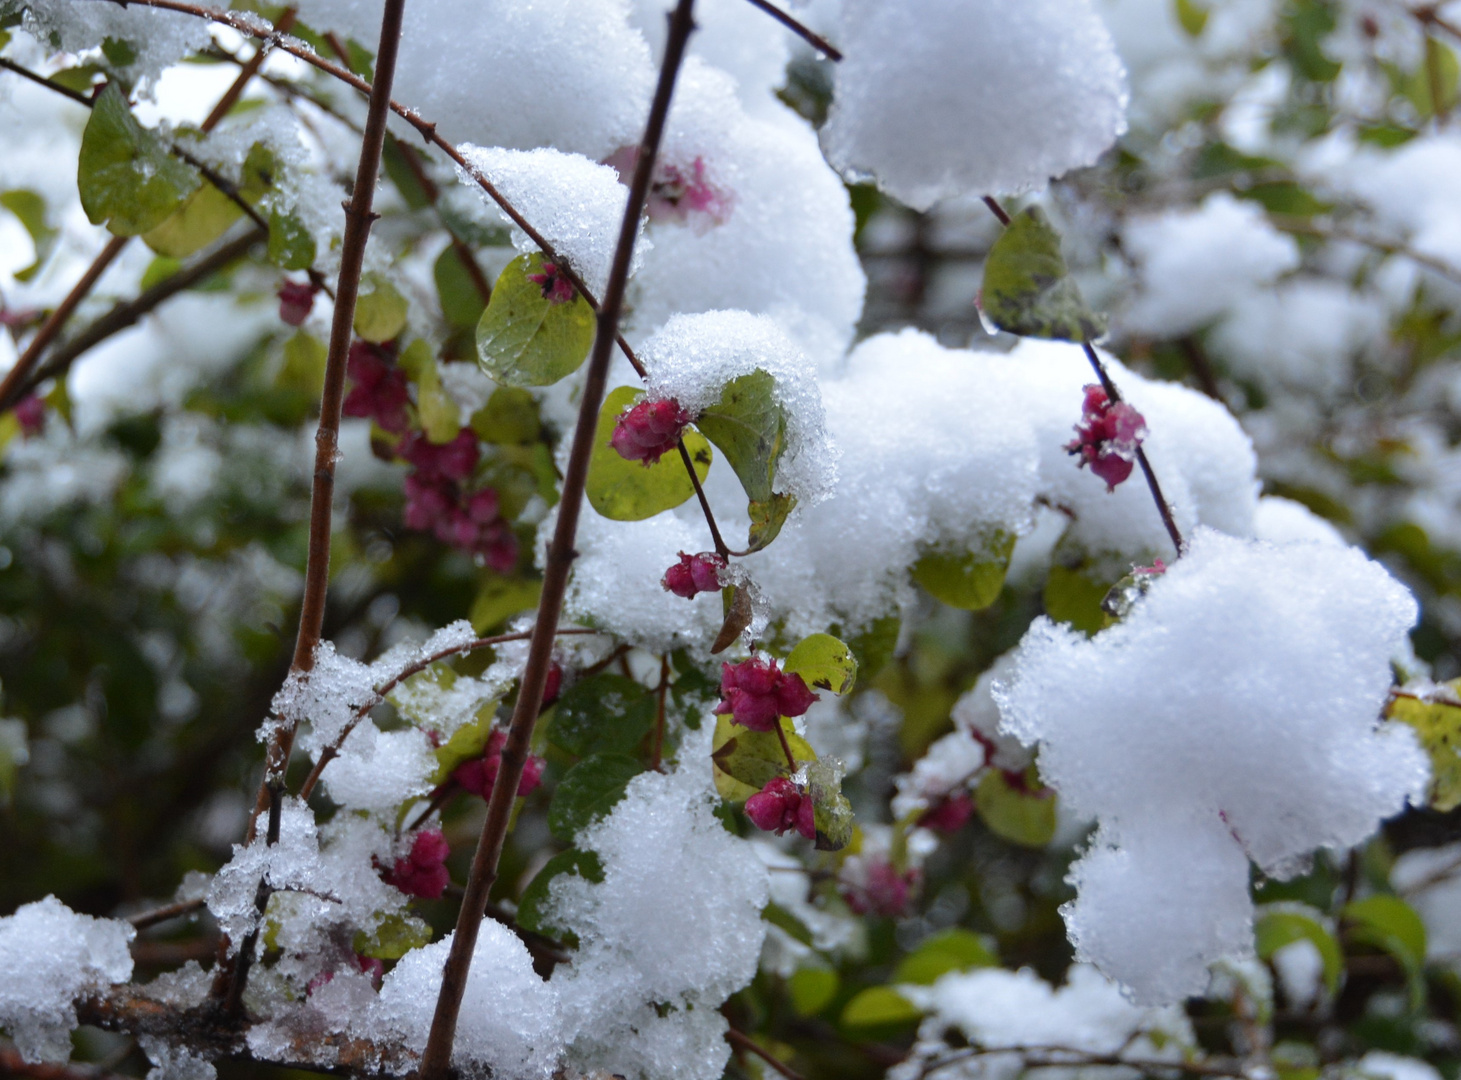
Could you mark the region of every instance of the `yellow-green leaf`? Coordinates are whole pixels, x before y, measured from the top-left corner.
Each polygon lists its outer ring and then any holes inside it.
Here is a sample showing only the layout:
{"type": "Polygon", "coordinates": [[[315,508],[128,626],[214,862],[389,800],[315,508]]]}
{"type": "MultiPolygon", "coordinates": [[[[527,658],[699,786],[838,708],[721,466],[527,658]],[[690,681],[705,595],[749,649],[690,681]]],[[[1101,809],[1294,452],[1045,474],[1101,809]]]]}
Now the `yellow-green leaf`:
{"type": "Polygon", "coordinates": [[[445,444],[456,438],[461,430],[460,409],[442,385],[436,359],[429,344],[423,339],[416,339],[403,351],[402,364],[410,367],[416,372],[417,400],[418,412],[424,432],[431,443],[445,444]],[[408,365],[406,354],[413,354],[408,365]]]}
{"type": "Polygon", "coordinates": [[[747,549],[753,553],[763,549],[776,539],[791,511],[796,506],[796,498],[788,494],[774,494],[769,500],[750,502],[748,508],[750,523],[747,549]]]}
{"type": "MultiPolygon", "coordinates": [[[[1404,693],[1393,698],[1387,710],[1389,719],[1409,725],[1414,729],[1431,759],[1432,775],[1429,797],[1431,808],[1445,813],[1461,805],[1461,705],[1439,698],[1427,700],[1404,693]]],[[[1453,693],[1461,688],[1461,679],[1448,685],[1453,693]]]]}
{"type": "Polygon", "coordinates": [[[836,996],[841,980],[834,969],[814,968],[804,968],[797,971],[788,979],[787,986],[793,1009],[799,1016],[808,1017],[818,1014],[830,1004],[836,996]]]}
{"type": "Polygon", "coordinates": [[[323,391],[327,353],[325,344],[301,329],[286,341],[283,348],[284,362],[276,379],[276,385],[283,389],[295,390],[317,399],[323,391]]]}
{"type": "Polygon", "coordinates": [[[429,924],[415,916],[393,913],[384,917],[371,933],[357,932],[352,943],[355,952],[363,956],[384,960],[397,960],[413,950],[431,943],[432,930],[429,924]]]}
{"type": "Polygon", "coordinates": [[[1013,784],[1000,770],[990,770],[975,789],[975,805],[982,819],[991,832],[1013,843],[1029,847],[1043,847],[1053,838],[1056,824],[1056,800],[1054,791],[1040,785],[1035,767],[1031,765],[1020,784],[1013,784]]]}
{"type": "Polygon", "coordinates": [[[1105,322],[1086,305],[1061,253],[1060,237],[1040,207],[1031,207],[1018,214],[993,246],[986,262],[981,299],[982,311],[1001,329],[1021,336],[1074,341],[1094,340],[1105,332],[1105,322]]]}
{"type": "Polygon", "coordinates": [[[454,244],[448,243],[434,263],[433,274],[444,317],[450,325],[470,329],[478,324],[487,305],[473,275],[465,264],[463,252],[454,244]]]}
{"type": "MultiPolygon", "coordinates": [[[[609,444],[618,417],[640,399],[643,393],[630,387],[622,387],[610,392],[600,410],[585,492],[591,505],[601,516],[620,521],[643,520],[682,504],[694,496],[694,488],[678,452],[664,455],[658,462],[651,464],[626,460],[609,444]]],[[[692,429],[686,429],[683,437],[698,477],[703,481],[714,456],[706,439],[692,429]]]]}
{"type": "Polygon", "coordinates": [[[850,691],[856,679],[857,665],[850,648],[844,643],[831,635],[818,633],[802,639],[781,665],[784,671],[800,675],[809,687],[829,690],[838,695],[844,695],[850,691]]]}
{"type": "Polygon", "coordinates": [[[297,216],[275,209],[269,215],[269,231],[267,247],[267,256],[270,262],[284,270],[307,270],[313,265],[316,255],[316,244],[312,234],[297,216]]]}
{"type": "Polygon", "coordinates": [[[40,194],[27,189],[14,189],[0,193],[0,205],[16,216],[31,237],[35,247],[35,258],[30,266],[15,272],[14,277],[21,282],[29,281],[36,273],[48,255],[59,232],[47,222],[45,200],[40,194]]]}
{"type": "Polygon", "coordinates": [[[905,984],[930,985],[943,975],[952,971],[964,971],[972,968],[998,966],[998,957],[986,940],[968,930],[953,928],[931,936],[923,941],[914,952],[902,960],[894,973],[892,982],[905,984]]]}
{"type": "Polygon", "coordinates": [[[109,85],[96,100],[84,132],[78,162],[78,186],[83,208],[92,224],[106,224],[115,235],[126,236],[144,234],[171,216],[202,183],[197,170],[172,156],[160,138],[135,119],[116,85],[109,85]]]}
{"type": "MultiPolygon", "coordinates": [[[[794,770],[789,766],[780,740],[774,731],[758,732],[732,723],[728,715],[719,715],[717,721],[713,744],[712,759],[717,790],[727,801],[740,802],[757,793],[775,776],[789,776],[794,770]]],[[[779,722],[797,764],[817,761],[816,753],[806,741],[796,734],[791,720],[782,718],[779,722]]]]}
{"type": "Polygon", "coordinates": [[[1325,986],[1331,995],[1337,992],[1344,967],[1344,958],[1339,943],[1326,925],[1323,915],[1316,910],[1297,903],[1280,903],[1260,910],[1255,925],[1255,948],[1260,959],[1268,960],[1280,949],[1298,940],[1308,940],[1317,948],[1322,959],[1325,986]]]}
{"type": "Polygon", "coordinates": [[[161,255],[182,258],[193,254],[217,239],[242,216],[242,210],[226,195],[212,184],[205,182],[184,202],[180,208],[161,223],[144,234],[142,239],[151,249],[161,255]]]}
{"type": "Polygon", "coordinates": [[[484,442],[507,446],[527,445],[538,441],[541,434],[541,419],[536,401],[528,390],[515,387],[497,387],[484,406],[471,416],[470,426],[484,442]]]}
{"type": "Polygon", "coordinates": [[[545,386],[554,384],[579,368],[587,357],[595,333],[595,313],[581,295],[559,303],[544,297],[541,284],[530,280],[530,275],[542,274],[542,256],[536,253],[517,257],[508,264],[496,282],[490,300],[477,326],[477,346],[481,368],[497,382],[512,386],[545,386]]]}
{"type": "Polygon", "coordinates": [[[378,277],[372,277],[368,279],[369,291],[362,291],[357,300],[353,326],[356,334],[366,341],[378,344],[393,340],[404,330],[408,312],[408,301],[387,281],[378,277]]]}
{"type": "Polygon", "coordinates": [[[936,599],[952,607],[972,611],[985,609],[998,598],[1002,589],[1015,539],[1013,534],[1001,531],[972,551],[932,551],[922,556],[911,570],[913,580],[936,599]]]}
{"type": "Polygon", "coordinates": [[[884,986],[874,986],[861,991],[848,1002],[841,1015],[841,1026],[854,1032],[860,1032],[912,1025],[922,1018],[922,1011],[892,988],[884,986]]]}
{"type": "Polygon", "coordinates": [[[1193,0],[1173,0],[1179,24],[1188,35],[1195,38],[1201,35],[1207,24],[1210,14],[1210,8],[1193,0]]]}

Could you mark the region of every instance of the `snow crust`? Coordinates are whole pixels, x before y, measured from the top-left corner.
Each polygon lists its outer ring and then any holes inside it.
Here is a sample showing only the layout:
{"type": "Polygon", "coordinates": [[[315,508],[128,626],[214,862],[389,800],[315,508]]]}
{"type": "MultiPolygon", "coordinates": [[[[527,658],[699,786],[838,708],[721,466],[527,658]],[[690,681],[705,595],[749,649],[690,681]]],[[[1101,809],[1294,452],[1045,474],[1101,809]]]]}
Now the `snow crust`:
{"type": "Polygon", "coordinates": [[[1040,618],[1021,643],[1012,677],[994,690],[1008,732],[1040,746],[1041,774],[1076,815],[1099,819],[1099,831],[1070,875],[1079,895],[1063,912],[1078,954],[1124,984],[1138,1003],[1168,1003],[1202,990],[1209,962],[1252,951],[1249,861],[1271,877],[1291,877],[1317,847],[1346,848],[1371,835],[1379,821],[1424,796],[1428,761],[1409,729],[1376,723],[1391,683],[1390,658],[1403,647],[1417,607],[1406,590],[1357,550],[1316,543],[1264,544],[1200,530],[1187,556],[1161,576],[1127,619],[1090,639],[1040,618]]]}
{"type": "Polygon", "coordinates": [[[81,995],[130,980],[133,968],[129,945],[136,933],[128,923],[76,914],[51,895],[42,900],[20,906],[12,915],[0,918],[0,1028],[6,1029],[24,1061],[66,1063],[71,1053],[70,1033],[78,1026],[73,1002],[81,995]]]}
{"type": "Polygon", "coordinates": [[[1124,71],[1107,30],[1089,0],[1026,0],[1014,6],[994,0],[935,0],[917,5],[845,0],[840,40],[845,59],[837,66],[834,103],[822,137],[831,162],[850,177],[873,176],[884,190],[916,209],[926,209],[940,199],[959,194],[1017,194],[1037,188],[1073,169],[1093,164],[1124,130],[1127,95],[1124,71]]]}

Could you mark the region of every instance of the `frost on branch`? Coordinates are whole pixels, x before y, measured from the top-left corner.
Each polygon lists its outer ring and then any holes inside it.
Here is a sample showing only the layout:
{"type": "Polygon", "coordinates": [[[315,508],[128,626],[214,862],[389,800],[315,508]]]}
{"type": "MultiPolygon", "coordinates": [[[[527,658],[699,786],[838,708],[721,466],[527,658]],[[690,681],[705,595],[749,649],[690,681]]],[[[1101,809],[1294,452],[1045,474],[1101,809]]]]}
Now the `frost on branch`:
{"type": "MultiPolygon", "coordinates": [[[[127,7],[108,3],[78,4],[65,0],[25,0],[22,26],[37,38],[67,52],[83,53],[101,46],[108,39],[130,45],[132,58],[121,67],[127,77],[138,80],[150,97],[161,73],[188,55],[207,46],[210,40],[207,22],[184,15],[145,7],[127,7]]],[[[13,0],[0,0],[0,16],[21,10],[22,4],[13,0]]]]}
{"type": "Polygon", "coordinates": [[[645,771],[630,782],[625,796],[607,817],[580,833],[577,846],[596,852],[604,873],[600,883],[564,873],[550,885],[551,923],[574,930],[582,943],[571,965],[558,968],[550,985],[558,990],[570,1039],[569,1062],[637,1078],[669,1076],[714,1080],[722,1074],[729,1052],[720,1005],[754,976],[766,928],[759,915],[768,895],[767,871],[750,844],[730,835],[713,812],[716,802],[708,759],[711,725],[703,723],[699,733],[688,733],[681,749],[682,763],[668,775],[645,771]]]}
{"type": "Polygon", "coordinates": [[[1125,129],[1126,88],[1124,71],[1108,32],[1088,0],[1023,0],[1018,5],[989,0],[945,0],[917,5],[880,3],[876,0],[846,0],[840,43],[846,58],[837,66],[834,103],[823,137],[830,161],[847,175],[872,175],[883,189],[918,210],[956,194],[1014,194],[1037,188],[1075,168],[1092,165],[1125,129]]]}
{"type": "MultiPolygon", "coordinates": [[[[466,160],[493,185],[570,264],[596,296],[603,296],[628,195],[613,169],[576,154],[567,154],[551,149],[520,151],[485,148],[464,144],[458,148],[466,160]]],[[[512,237],[514,246],[524,254],[539,250],[526,234],[514,227],[512,237]]],[[[650,243],[641,238],[636,245],[631,271],[637,270],[650,243]]],[[[480,193],[476,182],[458,167],[463,184],[480,193]]],[[[497,210],[503,222],[511,225],[509,217],[497,210]]],[[[484,193],[480,196],[496,209],[484,193]]]]}
{"type": "Polygon", "coordinates": [[[1193,537],[1191,553],[1158,578],[1125,620],[1090,639],[1042,619],[1025,635],[1011,679],[996,691],[1007,730],[1028,742],[1039,741],[1041,773],[1074,813],[1100,820],[1092,846],[1071,871],[1078,898],[1064,910],[1079,955],[1126,985],[1138,1002],[1163,1004],[1203,990],[1209,962],[1252,951],[1249,862],[1271,877],[1288,877],[1302,870],[1316,848],[1345,849],[1371,835],[1380,820],[1423,796],[1430,768],[1408,728],[1377,725],[1391,682],[1390,660],[1402,647],[1417,610],[1407,591],[1358,551],[1308,543],[1273,546],[1201,530],[1193,537]]]}
{"type": "Polygon", "coordinates": [[[71,1052],[71,1031],[78,1025],[73,1002],[83,994],[130,980],[133,968],[129,945],[136,932],[123,921],[98,919],[74,913],[52,895],[42,900],[19,907],[14,914],[0,919],[0,1027],[9,1033],[25,1062],[67,1062],[71,1052]]]}

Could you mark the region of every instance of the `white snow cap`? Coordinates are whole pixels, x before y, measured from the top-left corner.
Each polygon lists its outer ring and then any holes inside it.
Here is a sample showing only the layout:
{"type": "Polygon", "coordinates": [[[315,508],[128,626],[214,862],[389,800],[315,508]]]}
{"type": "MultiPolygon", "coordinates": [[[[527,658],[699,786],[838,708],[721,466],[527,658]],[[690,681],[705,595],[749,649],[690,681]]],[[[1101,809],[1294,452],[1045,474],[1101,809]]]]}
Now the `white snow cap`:
{"type": "MultiPolygon", "coordinates": [[[[614,169],[575,154],[566,154],[549,148],[526,151],[487,149],[465,144],[457,148],[468,162],[491,183],[570,264],[596,296],[603,296],[627,202],[627,191],[614,169]]],[[[510,225],[512,221],[490,200],[471,177],[463,174],[461,179],[510,225]]],[[[514,227],[513,242],[519,251],[528,252],[539,250],[527,235],[514,227]]],[[[638,268],[647,241],[636,244],[631,272],[638,268]]]]}
{"type": "Polygon", "coordinates": [[[705,723],[682,743],[680,765],[670,774],[646,772],[632,780],[625,796],[607,817],[580,833],[577,846],[598,853],[605,879],[596,885],[579,876],[559,876],[549,886],[553,922],[575,931],[583,941],[572,965],[557,967],[551,985],[560,992],[566,1031],[571,1032],[570,1063],[636,1078],[681,1077],[691,1080],[718,1080],[730,1055],[720,1005],[754,977],[766,930],[759,913],[768,900],[768,872],[750,842],[733,837],[714,815],[715,797],[708,758],[712,725],[705,723]]]}
{"type": "Polygon", "coordinates": [[[830,161],[846,175],[872,174],[883,189],[918,210],[956,194],[1016,194],[1038,188],[1074,168],[1091,165],[1126,130],[1126,76],[1106,28],[1088,0],[1022,0],[1017,5],[997,0],[846,0],[839,43],[845,58],[836,68],[835,96],[823,139],[830,161]]]}
{"type": "Polygon", "coordinates": [[[1178,336],[1200,328],[1261,287],[1299,266],[1299,248],[1293,238],[1280,233],[1268,222],[1261,207],[1221,192],[1209,196],[1198,208],[1175,210],[1133,219],[1124,230],[1122,244],[1137,264],[1141,292],[1124,317],[1124,325],[1131,332],[1161,336],[1178,336]]]}
{"type": "MultiPolygon", "coordinates": [[[[627,0],[423,0],[406,6],[393,97],[439,126],[447,138],[516,149],[550,146],[598,160],[638,137],[647,113],[654,76],[647,43],[628,23],[627,0]]],[[[376,51],[380,30],[380,0],[304,0],[301,17],[312,26],[343,31],[367,48],[376,51]]]]}
{"type": "Polygon", "coordinates": [[[1316,543],[1266,544],[1199,529],[1186,556],[1158,579],[1127,619],[1090,639],[1041,618],[1021,643],[1013,677],[995,690],[1007,730],[1026,741],[1039,740],[1041,772],[1075,814],[1101,822],[1092,846],[1071,872],[1079,896],[1064,912],[1078,955],[1125,984],[1139,1003],[1172,1002],[1203,989],[1210,961],[1251,951],[1250,860],[1272,877],[1295,874],[1316,847],[1344,849],[1371,835],[1379,821],[1423,795],[1429,774],[1428,760],[1408,728],[1377,722],[1391,683],[1390,658],[1402,647],[1418,610],[1408,591],[1357,550],[1316,543]]]}
{"type": "Polygon", "coordinates": [[[128,945],[136,933],[128,923],[75,914],[52,895],[42,900],[21,906],[14,914],[0,919],[0,1027],[9,1033],[25,1062],[67,1062],[71,1051],[70,1032],[78,1025],[73,1002],[84,993],[129,980],[134,968],[128,945]]]}

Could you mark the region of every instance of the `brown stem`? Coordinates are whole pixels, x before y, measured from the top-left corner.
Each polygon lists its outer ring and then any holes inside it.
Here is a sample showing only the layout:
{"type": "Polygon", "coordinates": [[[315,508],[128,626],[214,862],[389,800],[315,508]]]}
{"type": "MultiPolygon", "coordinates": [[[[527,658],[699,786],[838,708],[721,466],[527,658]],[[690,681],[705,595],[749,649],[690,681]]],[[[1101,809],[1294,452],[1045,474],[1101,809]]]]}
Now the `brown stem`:
{"type": "MultiPolygon", "coordinates": [[[[373,699],[359,708],[333,743],[325,749],[302,785],[299,796],[304,801],[310,797],[326,765],[339,754],[341,747],[356,726],[402,682],[437,662],[485,648],[509,642],[527,640],[532,636],[529,630],[479,639],[458,647],[442,650],[413,662],[374,691],[373,699]]],[[[561,628],[556,631],[559,636],[599,634],[597,630],[581,628],[561,628]]]]}
{"type": "Polygon", "coordinates": [[[779,715],[775,722],[774,727],[791,772],[795,773],[799,768],[797,760],[790,746],[779,715]]]}
{"type": "Polygon", "coordinates": [[[1191,334],[1180,339],[1179,346],[1187,362],[1189,368],[1203,393],[1220,403],[1225,403],[1214,369],[1200,341],[1191,334]]]}
{"type": "Polygon", "coordinates": [[[657,700],[656,719],[651,760],[651,768],[656,771],[661,771],[666,720],[666,701],[669,685],[670,664],[668,654],[661,659],[660,680],[656,690],[657,700]]]}
{"type": "Polygon", "coordinates": [[[773,5],[767,0],[748,0],[752,5],[765,13],[801,37],[830,60],[839,61],[843,60],[843,54],[822,37],[787,13],[773,5]]]}
{"type": "Polygon", "coordinates": [[[998,201],[994,198],[990,196],[984,196],[983,201],[1000,223],[1003,226],[1008,227],[1012,221],[1011,217],[998,201]]]}
{"type": "MultiPolygon", "coordinates": [[[[253,56],[242,65],[239,75],[215,105],[201,125],[203,132],[212,131],[226,116],[238,101],[248,83],[259,71],[271,50],[273,41],[266,39],[257,48],[253,56]]],[[[274,25],[275,34],[286,33],[297,20],[297,8],[290,7],[284,10],[274,25]]]]}
{"type": "MultiPolygon", "coordinates": [[[[481,269],[470,246],[452,230],[445,219],[437,215],[448,234],[453,249],[471,278],[475,287],[484,303],[490,301],[491,287],[481,269]]],[[[440,194],[439,188],[425,170],[415,149],[392,137],[392,142],[433,208],[437,207],[440,194]]]]}
{"type": "Polygon", "coordinates": [[[144,912],[129,916],[127,920],[136,930],[141,930],[199,910],[205,906],[206,900],[202,898],[192,900],[181,901],[144,912]]]}
{"type": "Polygon", "coordinates": [[[677,449],[686,468],[711,534],[716,553],[723,559],[728,559],[731,553],[720,534],[716,521],[689,453],[682,438],[677,441],[677,449]]]}
{"type": "Polygon", "coordinates": [[[788,1080],[804,1080],[801,1075],[743,1033],[734,1028],[727,1028],[726,1037],[733,1046],[757,1056],[775,1071],[788,1080]]]}
{"type": "MultiPolygon", "coordinates": [[[[175,295],[196,285],[248,253],[249,249],[264,239],[266,233],[256,228],[251,229],[219,247],[203,258],[144,291],[132,300],[118,304],[79,333],[55,348],[43,363],[19,381],[15,394],[17,400],[33,390],[42,382],[65,373],[76,359],[108,338],[134,325],[144,316],[175,295]]],[[[14,402],[0,396],[0,409],[9,408],[14,402]]],[[[116,238],[113,242],[125,242],[126,238],[116,238]]]]}
{"type": "Polygon", "coordinates": [[[693,0],[679,0],[672,14],[659,79],[637,161],[605,294],[599,311],[597,333],[588,366],[554,534],[547,553],[542,593],[526,666],[479,843],[475,853],[420,1070],[420,1080],[445,1080],[448,1074],[457,1021],[481,921],[493,883],[549,671],[553,641],[575,552],[574,545],[590,458],[638,231],[685,46],[693,29],[693,0]]]}
{"type": "Polygon", "coordinates": [[[4,57],[0,57],[0,70],[7,70],[58,94],[65,96],[89,109],[92,105],[91,98],[85,93],[59,84],[4,57]]]}

